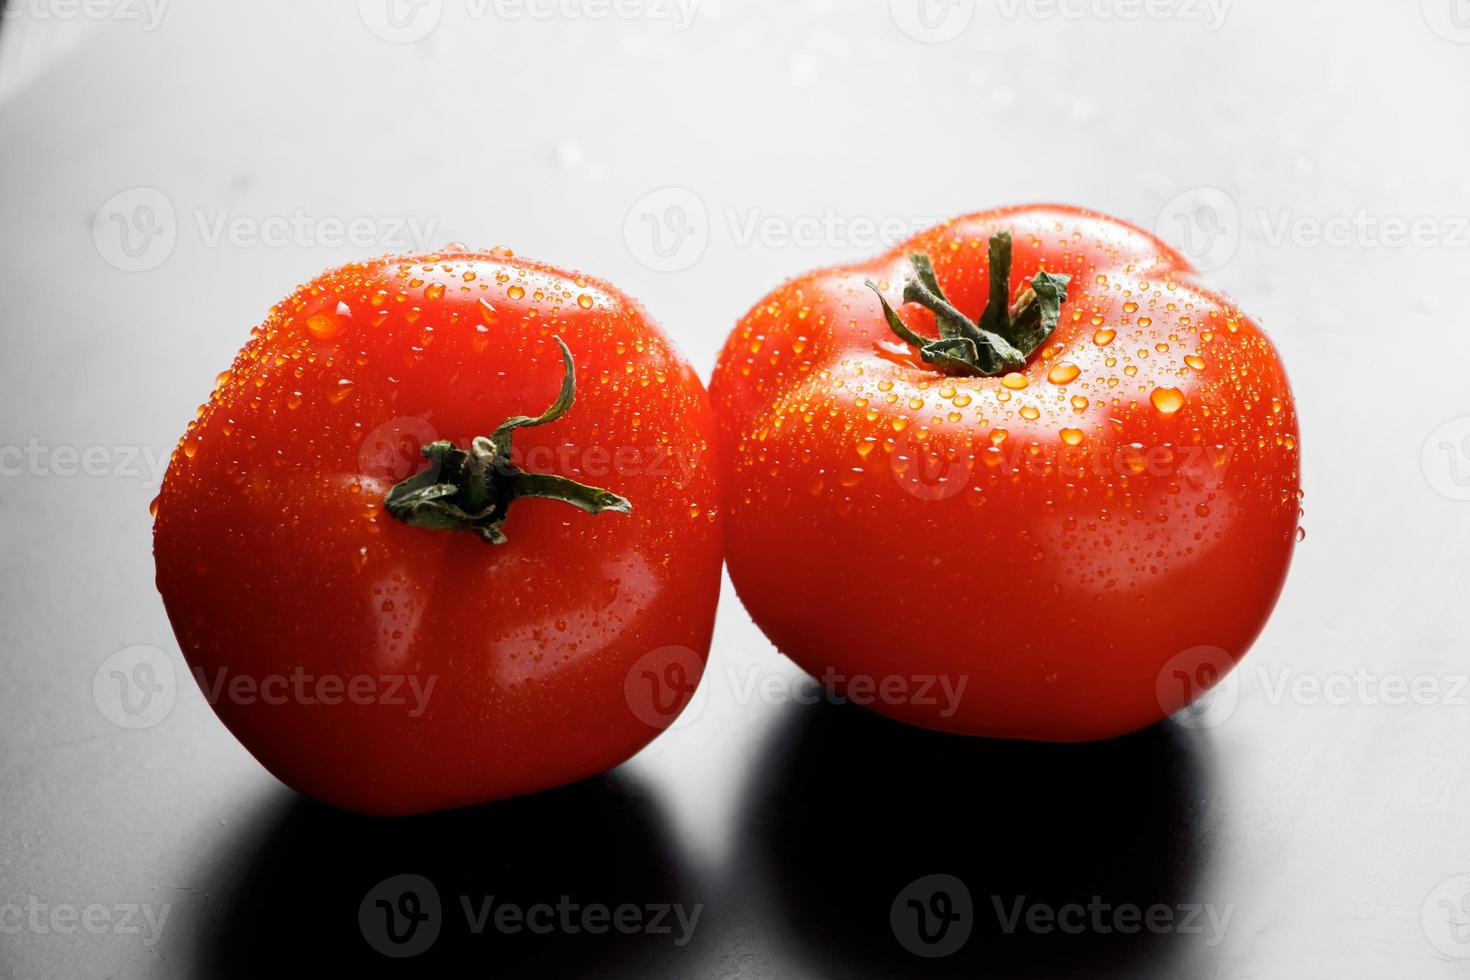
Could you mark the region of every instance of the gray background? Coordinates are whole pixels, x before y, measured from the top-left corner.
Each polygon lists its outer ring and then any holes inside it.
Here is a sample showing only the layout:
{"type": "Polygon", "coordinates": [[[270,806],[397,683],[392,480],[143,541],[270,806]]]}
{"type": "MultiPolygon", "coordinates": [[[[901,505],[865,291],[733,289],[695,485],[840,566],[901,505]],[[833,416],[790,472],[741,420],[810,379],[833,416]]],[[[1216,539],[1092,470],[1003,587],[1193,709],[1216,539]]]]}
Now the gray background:
{"type": "Polygon", "coordinates": [[[1470,268],[1470,136],[1462,106],[1470,75],[1470,3],[1241,0],[1218,7],[1166,0],[1135,18],[1114,0],[1020,3],[882,2],[703,0],[686,26],[671,3],[629,20],[430,0],[393,35],[381,0],[327,4],[159,2],[82,10],[66,0],[20,0],[0,23],[0,441],[0,488],[0,905],[143,907],[168,917],[157,940],[112,927],[72,932],[0,915],[0,965],[13,977],[256,975],[313,961],[371,972],[468,964],[489,975],[1381,977],[1465,975],[1470,938],[1470,691],[1463,690],[1470,507],[1470,334],[1462,287],[1470,268]],[[1271,624],[1225,693],[1199,714],[1112,744],[1066,749],[959,742],[891,728],[855,710],[790,702],[803,676],[765,642],[726,587],[707,681],[692,717],[611,776],[531,800],[398,824],[358,820],[301,801],[265,773],[225,731],[186,675],[153,585],[148,512],[162,458],[254,322],[296,283],[351,257],[454,240],[531,255],[608,278],[644,301],[705,376],[734,319],[785,275],[881,250],[874,229],[905,234],[933,218],[1028,199],[1080,203],[1156,229],[1189,252],[1268,329],[1290,370],[1301,416],[1307,534],[1271,624]],[[680,948],[661,936],[472,936],[456,895],[563,895],[584,901],[703,903],[694,941],[680,948]],[[1230,917],[1222,934],[1004,933],[992,904],[1027,902],[1195,906],[1230,917]],[[421,960],[387,960],[357,930],[357,903],[378,880],[402,872],[430,878],[445,903],[443,935],[421,960]],[[919,959],[887,927],[890,900],[929,873],[959,877],[973,898],[973,936],[953,957],[919,959]],[[167,717],[140,731],[124,728],[92,679],[109,656],[142,644],[178,668],[167,717]],[[365,239],[341,243],[335,224],[356,220],[365,239]],[[291,215],[301,219],[285,240],[260,240],[291,215]],[[1414,682],[1424,703],[1388,703],[1414,682]]]}

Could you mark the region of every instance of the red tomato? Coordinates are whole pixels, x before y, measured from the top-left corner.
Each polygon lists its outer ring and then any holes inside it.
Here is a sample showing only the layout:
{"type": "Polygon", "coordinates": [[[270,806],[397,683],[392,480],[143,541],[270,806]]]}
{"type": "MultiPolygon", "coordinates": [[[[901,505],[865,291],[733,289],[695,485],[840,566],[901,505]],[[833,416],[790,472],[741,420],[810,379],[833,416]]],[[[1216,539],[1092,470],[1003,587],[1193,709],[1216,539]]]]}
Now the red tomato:
{"type": "Polygon", "coordinates": [[[482,802],[566,783],[617,766],[650,740],[683,704],[639,704],[637,678],[678,672],[691,689],[708,654],[722,555],[713,423],[700,380],[638,304],[605,283],[518,258],[502,248],[486,254],[453,249],[437,255],[391,257],[329,271],[278,305],[236,358],[174,452],[155,512],[157,583],[184,654],[222,720],[269,771],[303,793],[351,810],[397,815],[482,802]]]}
{"type": "Polygon", "coordinates": [[[869,262],[806,274],[764,297],[738,324],[720,356],[710,390],[722,430],[729,572],[749,612],[777,647],[841,694],[903,721],[957,733],[1058,741],[1101,739],[1145,727],[1186,704],[1230,669],[1258,635],[1280,591],[1297,533],[1299,487],[1296,413],[1282,364],[1260,328],[1226,299],[1204,286],[1184,259],[1157,239],[1120,221],[1063,206],[1032,206],[981,213],[950,221],[869,262]],[[1006,232],[1014,241],[1014,267],[1006,275],[1006,232]]]}

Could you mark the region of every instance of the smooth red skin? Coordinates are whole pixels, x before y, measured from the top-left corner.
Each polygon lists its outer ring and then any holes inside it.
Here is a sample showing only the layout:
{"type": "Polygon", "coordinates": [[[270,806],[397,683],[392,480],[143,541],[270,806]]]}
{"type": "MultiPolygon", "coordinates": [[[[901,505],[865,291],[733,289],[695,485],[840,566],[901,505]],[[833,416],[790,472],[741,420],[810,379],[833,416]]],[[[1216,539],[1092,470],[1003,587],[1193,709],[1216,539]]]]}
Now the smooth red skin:
{"type": "Polygon", "coordinates": [[[742,318],[721,353],[710,387],[722,434],[729,573],[751,616],[778,648],[815,676],[833,669],[840,692],[855,678],[905,677],[916,696],[925,675],[968,679],[958,710],[860,691],[875,710],[914,724],[962,734],[1075,742],[1120,735],[1154,723],[1186,702],[1174,670],[1182,664],[1197,686],[1229,670],[1259,634],[1279,594],[1294,545],[1299,512],[1296,414],[1281,362],[1257,325],[1198,279],[1183,258],[1152,236],[1115,219],[1063,206],[1027,206],[965,216],[924,233],[870,262],[810,273],[776,289],[742,318]],[[1013,298],[1039,268],[1073,275],[1060,326],[1023,372],[1029,384],[1000,403],[1001,378],[946,379],[895,338],[864,278],[880,281],[910,327],[936,337],[932,313],[897,304],[909,253],[928,252],[950,300],[974,319],[986,304],[988,237],[1001,229],[1014,234],[1013,298]],[[1148,447],[1225,446],[1230,451],[1132,473],[1137,454],[1112,455],[1133,442],[1148,447]],[[915,497],[901,485],[925,459],[966,487],[943,500],[915,497]],[[1154,387],[1180,388],[1185,407],[1166,417],[1151,402],[1154,387]],[[1048,371],[1064,361],[1083,369],[1070,385],[1049,384],[1048,371]],[[954,404],[940,394],[947,383],[973,399],[953,422],[954,404]],[[991,432],[1000,427],[1010,434],[998,451],[1012,466],[992,466],[991,432]],[[1061,428],[1083,429],[1085,442],[1067,458],[1061,428]],[[1080,461],[1080,466],[1028,467],[1032,444],[1042,460],[1080,461]],[[1092,341],[1100,326],[1118,330],[1107,348],[1092,341]],[[1208,362],[1201,372],[1182,362],[1192,352],[1208,362]],[[855,448],[868,437],[877,441],[866,459],[855,448]],[[1187,652],[1205,644],[1224,652],[1201,656],[1187,652]],[[1069,403],[1077,393],[1090,399],[1081,412],[1069,403]],[[1020,416],[1026,404],[1041,412],[1034,422],[1020,416]]]}
{"type": "Polygon", "coordinates": [[[389,258],[328,272],[279,305],[241,353],[181,442],[164,481],[155,528],[157,582],[184,655],[205,678],[287,675],[297,666],[314,676],[415,674],[438,679],[420,718],[405,687],[405,705],[215,703],[219,717],[268,770],[297,790],[334,805],[371,814],[408,814],[494,800],[555,786],[608,769],[627,759],[660,731],[632,710],[623,685],[632,665],[651,650],[673,645],[693,650],[685,666],[706,658],[718,592],[722,549],[713,424],[702,383],[640,307],[608,284],[508,256],[453,252],[434,257],[389,258]],[[394,419],[422,419],[461,446],[513,414],[540,415],[562,382],[562,361],[551,334],[559,335],[574,353],[579,382],[573,411],[554,424],[518,430],[513,441],[528,465],[615,490],[633,501],[633,513],[590,515],[559,502],[531,499],[515,502],[504,529],[509,543],[493,546],[471,534],[424,530],[397,522],[381,509],[391,479],[364,476],[358,454],[365,436],[394,419]],[[640,451],[639,462],[606,463],[589,453],[562,465],[532,466],[533,453],[570,445],[640,451]],[[305,326],[313,314],[335,311],[341,301],[352,313],[340,334],[321,340],[305,326]],[[653,462],[659,446],[682,453],[689,471],[653,462]],[[354,382],[347,396],[333,403],[341,378],[354,382]],[[495,311],[483,333],[482,297],[495,311]]]}

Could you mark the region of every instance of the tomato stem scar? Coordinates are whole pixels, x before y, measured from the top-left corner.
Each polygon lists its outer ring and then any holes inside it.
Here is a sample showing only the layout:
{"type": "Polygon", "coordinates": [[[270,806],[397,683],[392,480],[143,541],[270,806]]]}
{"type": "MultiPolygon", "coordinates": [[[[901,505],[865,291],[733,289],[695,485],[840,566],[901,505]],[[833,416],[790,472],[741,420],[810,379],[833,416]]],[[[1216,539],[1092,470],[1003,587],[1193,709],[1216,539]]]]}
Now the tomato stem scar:
{"type": "Polygon", "coordinates": [[[1013,305],[1010,301],[1010,276],[1012,260],[1012,237],[1008,231],[991,235],[988,246],[990,276],[988,302],[978,322],[970,320],[950,303],[939,284],[929,255],[918,252],[908,257],[913,271],[903,283],[902,303],[916,303],[934,313],[941,336],[936,339],[922,336],[905,325],[873,280],[864,283],[878,295],[889,328],[906,343],[918,349],[921,359],[948,375],[993,376],[1024,367],[1028,357],[1042,345],[1056,327],[1071,276],[1038,271],[1013,305]]]}
{"type": "Polygon", "coordinates": [[[513,430],[551,423],[565,416],[574,403],[576,382],[573,355],[560,337],[552,336],[562,352],[565,373],[557,399],[539,417],[514,416],[501,423],[489,436],[475,437],[468,452],[443,439],[424,446],[422,452],[432,465],[391,488],[383,505],[394,519],[430,530],[471,531],[490,544],[503,544],[508,540],[501,529],[511,504],[522,497],[538,497],[563,502],[593,514],[609,511],[627,514],[633,509],[630,501],[611,491],[583,484],[562,476],[525,472],[515,465],[511,456],[513,430]]]}

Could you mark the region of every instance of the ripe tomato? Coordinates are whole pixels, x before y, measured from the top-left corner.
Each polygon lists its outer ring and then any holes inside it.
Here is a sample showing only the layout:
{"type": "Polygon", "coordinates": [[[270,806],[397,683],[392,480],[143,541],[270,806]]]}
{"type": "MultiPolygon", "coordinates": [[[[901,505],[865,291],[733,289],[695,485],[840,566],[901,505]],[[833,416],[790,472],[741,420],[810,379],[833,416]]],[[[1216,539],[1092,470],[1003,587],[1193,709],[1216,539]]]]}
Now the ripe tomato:
{"type": "Polygon", "coordinates": [[[172,457],[155,513],[156,580],[184,655],[222,720],[267,769],[300,792],[349,809],[386,815],[433,810],[527,793],[606,770],[630,757],[672,719],[639,708],[628,678],[677,669],[692,688],[707,656],[717,598],[722,550],[713,424],[702,383],[640,306],[606,283],[516,258],[506,249],[477,254],[455,246],[441,254],[384,258],[327,272],[275,307],[219,381],[172,457]]]}
{"type": "Polygon", "coordinates": [[[1297,532],[1299,487],[1296,414],[1282,364],[1258,325],[1201,282],[1183,258],[1155,238],[1120,221],[1067,207],[1033,206],[979,213],[948,222],[871,261],[807,274],[767,295],[741,320],[722,351],[710,388],[722,434],[730,575],[749,612],[777,647],[843,695],[910,723],[961,733],[1058,741],[1097,739],[1136,730],[1182,707],[1228,671],[1260,632],[1282,586],[1297,532]]]}

